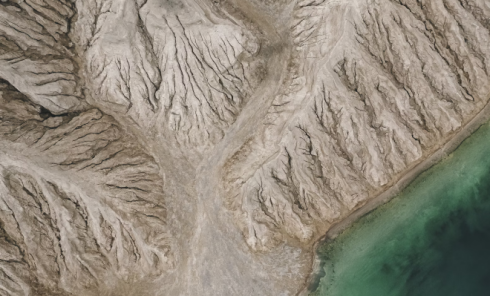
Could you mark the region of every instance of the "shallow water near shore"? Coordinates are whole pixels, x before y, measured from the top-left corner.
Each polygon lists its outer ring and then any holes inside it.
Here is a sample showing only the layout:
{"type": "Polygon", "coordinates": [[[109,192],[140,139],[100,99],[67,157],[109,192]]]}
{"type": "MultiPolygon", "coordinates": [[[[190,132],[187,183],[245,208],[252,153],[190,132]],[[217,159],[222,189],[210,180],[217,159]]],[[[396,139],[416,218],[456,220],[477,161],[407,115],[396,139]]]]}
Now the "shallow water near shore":
{"type": "Polygon", "coordinates": [[[456,151],[437,165],[422,174],[398,196],[385,205],[366,215],[332,242],[322,245],[318,251],[323,264],[319,281],[312,289],[311,296],[416,296],[424,295],[437,296],[470,296],[490,295],[490,124],[486,123],[462,144],[456,151]]]}

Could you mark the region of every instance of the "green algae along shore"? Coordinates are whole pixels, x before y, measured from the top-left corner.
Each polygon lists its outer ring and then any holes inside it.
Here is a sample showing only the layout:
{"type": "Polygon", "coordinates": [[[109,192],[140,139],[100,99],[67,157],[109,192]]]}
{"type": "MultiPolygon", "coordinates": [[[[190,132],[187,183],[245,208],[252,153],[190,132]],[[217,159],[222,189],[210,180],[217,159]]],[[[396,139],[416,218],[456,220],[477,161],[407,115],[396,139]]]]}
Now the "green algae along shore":
{"type": "Polygon", "coordinates": [[[319,247],[320,270],[310,288],[311,295],[346,296],[397,296],[426,295],[437,296],[490,295],[490,210],[490,123],[485,123],[455,151],[439,163],[419,176],[404,190],[390,202],[365,215],[334,240],[329,240],[319,247]]]}

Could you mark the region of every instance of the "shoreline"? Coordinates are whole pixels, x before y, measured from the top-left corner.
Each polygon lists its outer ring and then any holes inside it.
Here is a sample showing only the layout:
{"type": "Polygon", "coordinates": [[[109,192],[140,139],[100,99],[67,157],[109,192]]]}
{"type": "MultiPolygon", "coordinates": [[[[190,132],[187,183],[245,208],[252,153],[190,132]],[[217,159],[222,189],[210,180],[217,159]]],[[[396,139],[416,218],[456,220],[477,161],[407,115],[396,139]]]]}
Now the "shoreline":
{"type": "Polygon", "coordinates": [[[371,198],[364,203],[343,219],[336,223],[319,239],[314,243],[311,251],[313,255],[310,272],[304,284],[296,295],[301,296],[310,295],[309,287],[317,280],[321,267],[321,260],[317,254],[317,251],[319,246],[332,240],[355,223],[362,217],[379,207],[389,202],[415,180],[418,176],[438,163],[454,151],[470,136],[484,124],[490,120],[490,100],[482,110],[481,110],[465,125],[456,132],[448,137],[449,139],[443,144],[437,146],[430,151],[430,155],[413,164],[404,174],[387,186],[387,189],[381,190],[371,198]]]}

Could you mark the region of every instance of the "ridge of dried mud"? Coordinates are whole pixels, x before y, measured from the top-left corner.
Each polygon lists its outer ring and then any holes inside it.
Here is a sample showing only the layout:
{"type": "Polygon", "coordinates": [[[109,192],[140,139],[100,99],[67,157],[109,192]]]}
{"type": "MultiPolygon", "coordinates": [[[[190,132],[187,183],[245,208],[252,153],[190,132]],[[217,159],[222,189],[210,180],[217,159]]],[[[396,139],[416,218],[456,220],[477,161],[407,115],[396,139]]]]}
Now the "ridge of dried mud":
{"type": "Polygon", "coordinates": [[[0,295],[295,295],[303,292],[311,273],[316,242],[337,232],[371,208],[385,201],[423,170],[439,160],[488,118],[490,91],[490,6],[483,0],[228,0],[168,0],[1,0],[0,5],[0,295]]]}

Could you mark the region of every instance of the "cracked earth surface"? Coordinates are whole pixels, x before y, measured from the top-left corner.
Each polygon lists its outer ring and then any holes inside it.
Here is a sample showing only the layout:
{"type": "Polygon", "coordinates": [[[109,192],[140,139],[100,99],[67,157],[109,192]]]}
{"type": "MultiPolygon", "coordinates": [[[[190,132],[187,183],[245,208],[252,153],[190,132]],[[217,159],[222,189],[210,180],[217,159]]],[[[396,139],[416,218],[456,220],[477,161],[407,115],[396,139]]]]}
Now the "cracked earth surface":
{"type": "Polygon", "coordinates": [[[490,100],[490,4],[484,0],[146,0],[0,0],[0,295],[296,295],[304,292],[314,261],[314,244],[327,233],[402,180],[456,138],[466,134],[490,100]]]}

